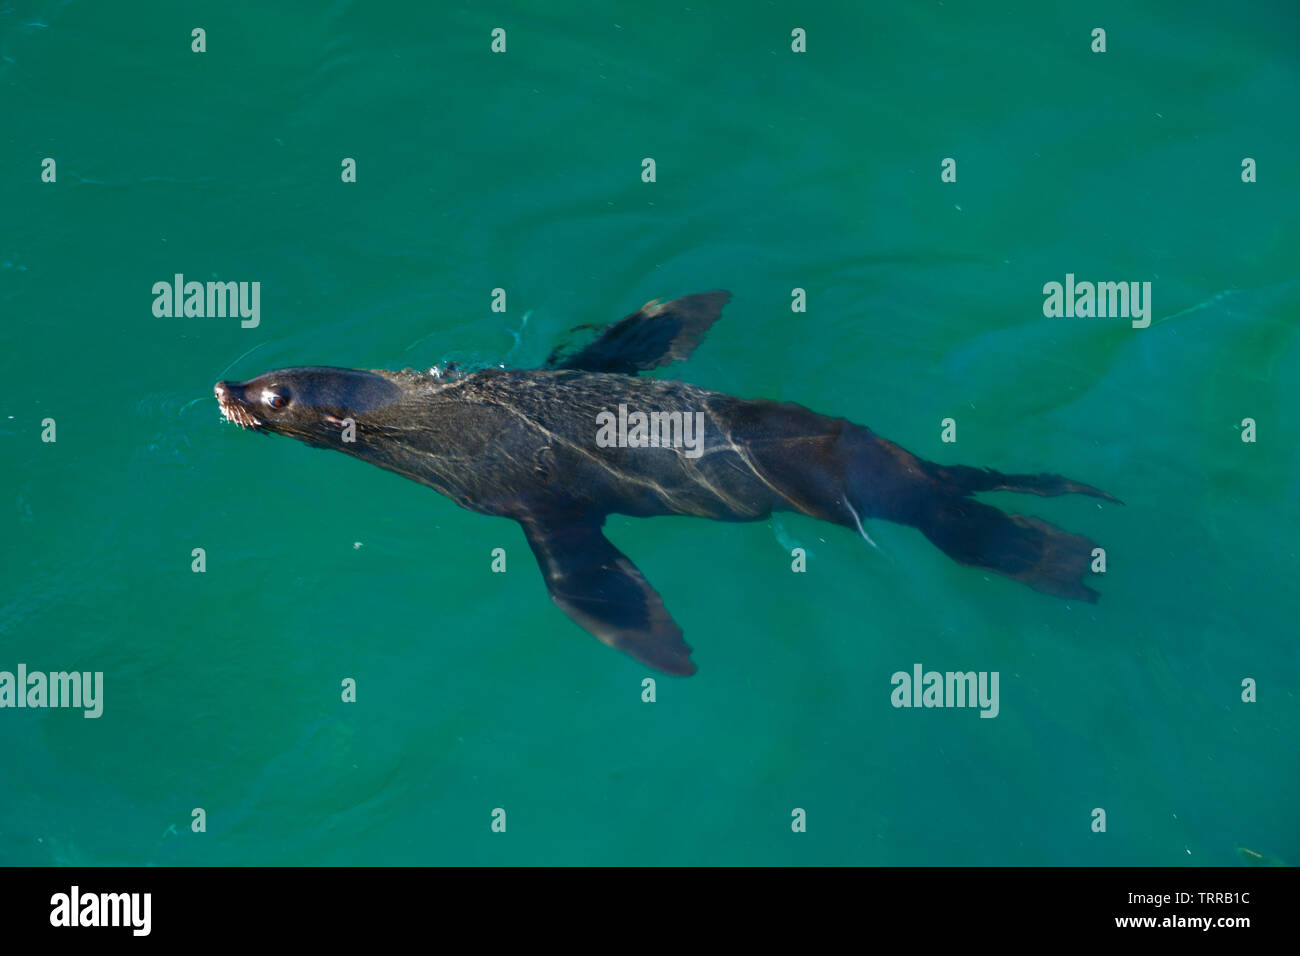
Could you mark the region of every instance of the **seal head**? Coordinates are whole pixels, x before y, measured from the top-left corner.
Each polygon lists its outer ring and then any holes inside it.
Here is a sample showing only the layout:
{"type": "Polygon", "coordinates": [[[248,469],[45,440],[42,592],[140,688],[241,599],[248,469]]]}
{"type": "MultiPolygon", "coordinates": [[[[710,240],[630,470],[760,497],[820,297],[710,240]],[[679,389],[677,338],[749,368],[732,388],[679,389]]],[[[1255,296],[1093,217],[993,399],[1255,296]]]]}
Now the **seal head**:
{"type": "Polygon", "coordinates": [[[347,419],[396,403],[402,396],[401,389],[383,376],[371,371],[325,367],[300,367],[272,371],[243,382],[219,382],[213,387],[223,417],[244,428],[288,436],[314,445],[331,444],[347,419]]]}

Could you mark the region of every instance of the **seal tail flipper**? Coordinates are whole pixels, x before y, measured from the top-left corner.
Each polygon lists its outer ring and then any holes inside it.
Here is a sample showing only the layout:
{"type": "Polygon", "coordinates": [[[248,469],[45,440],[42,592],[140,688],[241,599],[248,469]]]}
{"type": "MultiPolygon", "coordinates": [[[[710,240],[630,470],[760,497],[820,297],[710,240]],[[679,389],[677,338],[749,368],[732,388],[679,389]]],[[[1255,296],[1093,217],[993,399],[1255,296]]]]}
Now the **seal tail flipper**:
{"type": "Polygon", "coordinates": [[[1021,582],[1036,590],[1059,597],[1096,602],[1099,594],[1080,580],[1089,570],[1094,543],[1082,536],[1070,533],[1037,518],[1005,513],[994,507],[961,495],[948,495],[940,498],[916,518],[916,524],[929,540],[959,563],[994,571],[1021,582]]]}
{"type": "Polygon", "coordinates": [[[1099,594],[1082,582],[1090,572],[1094,545],[1088,538],[1073,534],[1037,518],[1007,513],[970,497],[978,492],[1009,491],[1051,496],[1078,492],[1118,503],[1118,499],[1091,486],[1056,475],[1006,475],[993,470],[929,462],[857,425],[844,429],[838,447],[849,514],[839,522],[853,528],[859,513],[917,527],[927,538],[957,562],[1006,575],[1034,589],[1054,596],[1096,602],[1099,594]]]}
{"type": "Polygon", "coordinates": [[[1019,475],[1006,475],[991,469],[983,469],[960,465],[944,466],[926,462],[926,470],[937,482],[946,485],[963,494],[987,491],[1006,491],[1039,495],[1048,497],[1074,493],[1087,495],[1122,504],[1120,500],[1102,490],[1055,474],[1019,475]]]}
{"type": "Polygon", "coordinates": [[[1083,536],[1072,534],[1040,519],[1005,512],[967,497],[979,491],[1008,491],[1054,497],[1075,492],[1122,504],[1119,499],[1094,487],[1055,474],[1009,475],[992,470],[959,465],[943,466],[925,461],[925,470],[936,484],[947,492],[937,508],[923,516],[919,526],[929,539],[960,563],[986,568],[1016,579],[1035,589],[1056,596],[1096,602],[1099,594],[1079,580],[1089,571],[1095,544],[1083,536]]]}
{"type": "Polygon", "coordinates": [[[661,598],[636,567],[602,535],[599,521],[587,519],[558,524],[527,520],[519,522],[538,561],[552,599],[568,616],[600,641],[668,674],[687,676],[696,673],[696,666],[689,658],[692,649],[682,640],[682,633],[665,608],[661,598]]]}
{"type": "Polygon", "coordinates": [[[667,302],[651,301],[636,312],[604,328],[597,340],[570,354],[560,347],[553,351],[543,366],[548,369],[576,369],[585,371],[633,374],[687,358],[698,345],[732,295],[726,291],[714,291],[681,297],[667,302]]]}

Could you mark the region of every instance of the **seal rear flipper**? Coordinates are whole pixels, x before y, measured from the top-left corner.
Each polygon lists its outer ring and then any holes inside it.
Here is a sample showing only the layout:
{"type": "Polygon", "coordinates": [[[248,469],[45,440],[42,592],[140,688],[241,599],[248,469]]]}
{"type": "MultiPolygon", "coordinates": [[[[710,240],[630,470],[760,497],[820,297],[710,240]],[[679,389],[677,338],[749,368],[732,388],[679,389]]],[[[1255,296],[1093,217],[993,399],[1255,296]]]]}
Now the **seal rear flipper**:
{"type": "Polygon", "coordinates": [[[626,556],[619,551],[601,534],[600,521],[589,520],[560,524],[526,520],[520,522],[540,566],[552,599],[567,615],[602,642],[670,675],[689,676],[697,671],[689,656],[691,651],[658,594],[626,556]]]}
{"type": "Polygon", "coordinates": [[[594,372],[633,374],[687,358],[700,342],[731,296],[726,290],[684,296],[667,302],[653,300],[634,313],[604,328],[598,338],[573,354],[565,355],[563,347],[555,349],[544,364],[546,369],[573,369],[594,372]]]}
{"type": "Polygon", "coordinates": [[[925,514],[918,516],[916,525],[930,541],[959,563],[994,571],[1019,581],[1036,590],[1059,597],[1096,602],[1099,594],[1080,580],[1089,572],[1094,543],[1082,536],[1070,533],[1037,518],[1005,513],[993,507],[969,498],[954,495],[938,499],[925,514]]]}
{"type": "Polygon", "coordinates": [[[1103,499],[1118,504],[1124,504],[1118,498],[1097,488],[1054,474],[1004,474],[989,468],[983,469],[960,465],[942,465],[926,462],[925,466],[934,480],[963,494],[990,491],[1003,491],[1032,494],[1049,497],[1071,494],[1082,494],[1103,499]]]}

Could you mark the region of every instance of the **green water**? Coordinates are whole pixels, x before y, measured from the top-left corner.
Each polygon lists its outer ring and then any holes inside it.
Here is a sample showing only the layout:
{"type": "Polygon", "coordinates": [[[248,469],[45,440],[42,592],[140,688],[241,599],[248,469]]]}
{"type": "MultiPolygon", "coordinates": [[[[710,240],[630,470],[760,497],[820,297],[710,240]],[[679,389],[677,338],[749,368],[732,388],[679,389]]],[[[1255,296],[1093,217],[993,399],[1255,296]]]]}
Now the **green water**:
{"type": "Polygon", "coordinates": [[[1286,862],[1300,861],[1297,612],[1300,169],[1300,15],[1293,4],[817,4],[632,5],[600,12],[585,4],[0,3],[0,436],[4,537],[0,669],[103,671],[104,711],[0,709],[0,864],[678,863],[1243,865],[1238,845],[1286,862]],[[1054,471],[1106,488],[1126,503],[991,496],[1103,542],[1108,564],[1096,606],[1066,602],[953,563],[912,528],[872,522],[877,551],[844,529],[788,514],[776,525],[613,517],[608,533],[657,587],[695,652],[696,677],[659,680],[655,704],[641,702],[642,665],[595,642],[552,605],[517,525],[464,511],[427,489],[341,455],[243,432],[219,419],[211,385],[281,366],[421,367],[450,358],[537,365],[571,325],[615,319],[649,299],[717,288],[736,294],[701,349],[672,373],[729,394],[790,400],[865,424],[924,457],[1018,471],[1054,471]],[[1000,672],[1000,713],[892,708],[890,674],[925,668],[1000,672]],[[1082,280],[1151,281],[1154,321],[1044,317],[1042,286],[1070,272],[1082,280]],[[155,318],[151,287],[176,275],[262,283],[259,326],[228,318],[155,318]],[[793,546],[810,550],[807,573],[790,572],[793,546]],[[492,28],[507,29],[507,53],[490,52],[492,28]],[[790,52],[792,28],[806,29],[808,53],[790,52]],[[192,28],[206,28],[207,53],[190,52],[192,28]],[[1258,183],[1241,182],[1242,158],[1257,160],[1258,183]],[[957,182],[939,181],[943,158],[957,159],[957,182]],[[1095,26],[1107,29],[1107,53],[1089,50],[1095,26]],[[807,289],[807,313],[790,311],[793,288],[807,289]],[[357,160],[357,183],[340,181],[344,157],[357,160]],[[939,440],[945,417],[957,421],[957,444],[939,440]],[[791,832],[792,809],[807,810],[807,833],[791,832]],[[655,158],[657,182],[641,182],[642,158],[655,158]],[[506,574],[489,571],[496,547],[508,553],[506,574]],[[206,810],[207,832],[190,832],[193,808],[206,810]],[[342,679],[357,681],[357,702],[340,701],[342,679]],[[491,832],[492,809],[506,809],[507,832],[491,832]],[[206,549],[206,573],[191,572],[192,549],[206,549]]]}

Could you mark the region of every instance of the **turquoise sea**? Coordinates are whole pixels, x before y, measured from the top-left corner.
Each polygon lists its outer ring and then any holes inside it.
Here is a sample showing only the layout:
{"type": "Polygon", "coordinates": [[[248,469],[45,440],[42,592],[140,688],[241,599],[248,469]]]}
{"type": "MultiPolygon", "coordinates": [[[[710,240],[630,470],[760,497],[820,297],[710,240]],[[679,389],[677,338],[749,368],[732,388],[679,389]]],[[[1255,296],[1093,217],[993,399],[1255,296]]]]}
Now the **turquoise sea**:
{"type": "Polygon", "coordinates": [[[0,2],[0,534],[0,670],[103,672],[103,711],[0,708],[0,865],[527,864],[1242,865],[1300,861],[1297,625],[1300,327],[1300,13],[1294,3],[643,3],[0,2]],[[517,524],[466,512],[424,487],[343,456],[245,432],[220,419],[211,386],[281,366],[424,367],[449,360],[537,366],[572,326],[616,320],[649,300],[720,288],[735,297],[690,361],[658,372],[736,395],[787,400],[864,424],[922,457],[1017,472],[1055,472],[1104,488],[1125,502],[987,496],[1103,542],[1108,558],[1095,606],[1056,599],[952,562],[913,528],[872,522],[873,547],[844,529],[793,514],[757,524],[613,517],[607,531],[657,588],[695,651],[696,676],[658,679],[655,703],[642,702],[644,666],[595,642],[551,603],[517,524]],[[891,707],[892,673],[924,669],[999,672],[1000,713],[891,707]],[[1149,327],[1121,318],[1045,317],[1044,284],[1077,280],[1151,283],[1149,327]],[[155,316],[152,287],[174,278],[260,282],[259,319],[155,316]],[[791,548],[809,552],[806,573],[791,573],[791,548]],[[492,549],[506,549],[507,573],[491,573],[492,549]]]}

